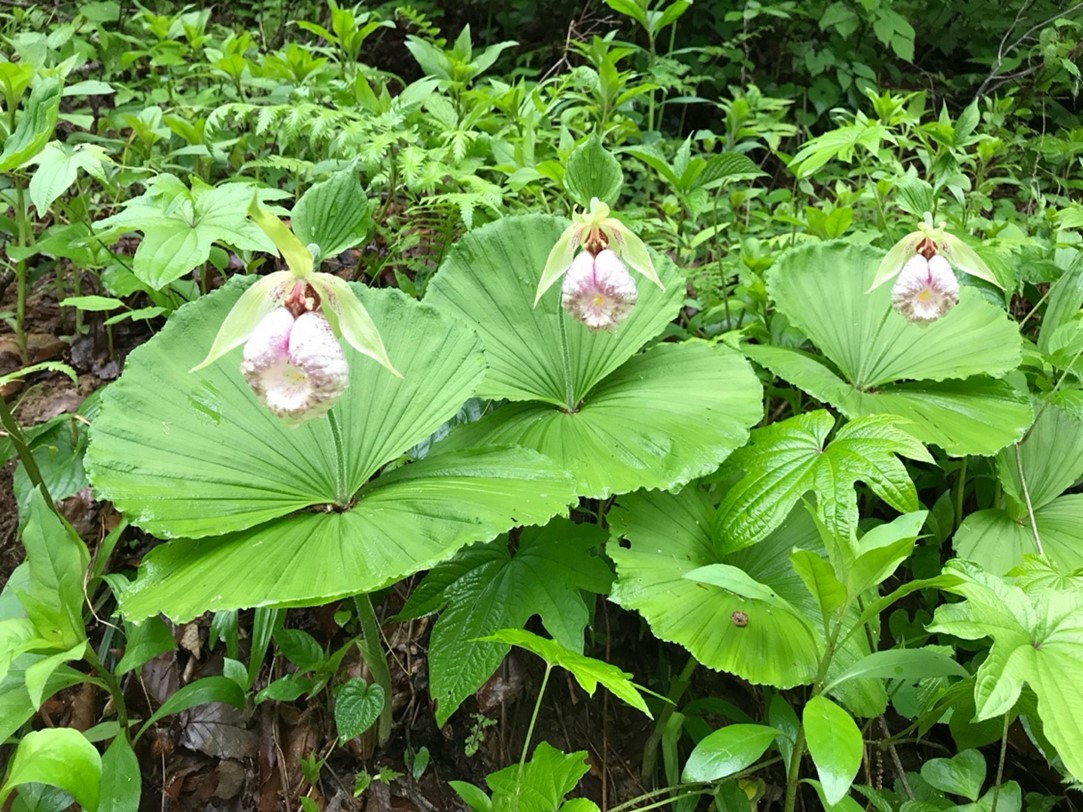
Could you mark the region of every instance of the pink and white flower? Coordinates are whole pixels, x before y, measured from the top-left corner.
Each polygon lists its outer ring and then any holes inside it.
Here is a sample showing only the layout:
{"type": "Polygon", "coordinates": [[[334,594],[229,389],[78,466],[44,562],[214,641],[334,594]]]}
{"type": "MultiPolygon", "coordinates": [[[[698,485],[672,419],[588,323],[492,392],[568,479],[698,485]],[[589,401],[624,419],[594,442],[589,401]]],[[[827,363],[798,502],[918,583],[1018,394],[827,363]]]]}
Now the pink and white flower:
{"type": "Polygon", "coordinates": [[[562,306],[571,315],[592,330],[610,329],[628,316],[637,299],[637,291],[634,281],[622,261],[612,250],[604,249],[595,254],[586,250],[576,255],[562,282],[562,306]]]}
{"type": "Polygon", "coordinates": [[[299,423],[325,414],[344,392],[348,386],[349,370],[343,350],[324,315],[315,311],[303,312],[297,317],[285,306],[268,313],[254,329],[244,347],[241,369],[245,379],[260,401],[275,415],[291,423],[299,423]]]}
{"type": "Polygon", "coordinates": [[[947,260],[937,253],[928,259],[922,254],[916,254],[906,262],[891,291],[892,305],[896,311],[912,322],[932,322],[944,315],[959,302],[959,285],[947,260]]]}

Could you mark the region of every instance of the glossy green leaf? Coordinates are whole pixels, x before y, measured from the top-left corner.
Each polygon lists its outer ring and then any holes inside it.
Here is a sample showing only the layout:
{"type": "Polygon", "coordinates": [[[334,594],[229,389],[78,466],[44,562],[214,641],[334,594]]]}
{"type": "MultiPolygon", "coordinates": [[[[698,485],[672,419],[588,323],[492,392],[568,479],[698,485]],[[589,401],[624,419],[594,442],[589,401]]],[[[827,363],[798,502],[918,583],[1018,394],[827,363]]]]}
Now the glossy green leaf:
{"type": "Polygon", "coordinates": [[[576,478],[578,495],[599,498],[643,488],[674,488],[715,470],[731,451],[746,442],[748,427],[762,418],[759,383],[742,357],[723,346],[693,340],[679,345],[662,344],[634,357],[595,386],[573,413],[544,402],[512,403],[499,408],[477,422],[458,427],[443,444],[447,449],[516,443],[534,449],[552,459],[576,478]]]}
{"type": "Polygon", "coordinates": [[[795,571],[801,578],[809,592],[818,605],[826,630],[828,620],[835,611],[845,603],[847,597],[846,588],[838,579],[829,562],[817,554],[807,550],[794,549],[790,555],[790,561],[795,571]]]}
{"type": "Polygon", "coordinates": [[[0,155],[0,172],[6,172],[24,163],[37,154],[51,138],[57,122],[62,92],[62,81],[54,76],[42,77],[33,88],[30,96],[21,113],[17,118],[15,129],[6,136],[3,151],[0,155]]]}
{"type": "Polygon", "coordinates": [[[917,496],[908,472],[896,455],[929,462],[928,452],[893,419],[882,415],[859,418],[841,428],[829,444],[826,439],[836,423],[829,413],[820,409],[754,431],[749,445],[734,453],[726,463],[726,470],[744,474],[727,492],[719,509],[715,527],[730,551],[758,542],[777,528],[803,495],[812,489],[817,495],[817,509],[829,530],[847,539],[855,529],[858,516],[855,483],[862,480],[889,505],[900,511],[917,510],[917,496]]]}
{"type": "Polygon", "coordinates": [[[85,466],[99,496],[110,500],[144,529],[165,537],[219,535],[320,505],[345,505],[378,469],[441,426],[471,394],[484,372],[475,337],[460,324],[395,292],[354,287],[379,323],[397,366],[407,374],[405,381],[388,375],[383,369],[345,348],[351,369],[350,386],[333,411],[335,423],[322,418],[292,429],[261,406],[244,381],[236,362],[225,359],[191,375],[188,370],[200,359],[208,341],[245,287],[247,280],[235,279],[222,289],[178,310],[158,335],[129,355],[123,377],[106,391],[92,430],[85,466]]]}
{"type": "Polygon", "coordinates": [[[335,173],[327,180],[309,187],[301,197],[290,213],[292,228],[303,245],[315,244],[319,247],[321,259],[331,258],[364,242],[373,225],[372,218],[372,206],[362,190],[355,169],[351,167],[335,173]]]}
{"type": "Polygon", "coordinates": [[[493,807],[492,802],[482,789],[468,782],[451,780],[447,783],[467,805],[472,812],[491,812],[493,807]]]}
{"type": "Polygon", "coordinates": [[[352,678],[338,687],[335,696],[334,712],[336,728],[340,742],[344,742],[365,732],[377,721],[385,703],[384,689],[379,685],[374,683],[370,685],[360,678],[352,678]]]}
{"type": "Polygon", "coordinates": [[[466,698],[476,692],[501,664],[508,648],[476,642],[478,637],[506,628],[521,628],[533,615],[539,615],[546,630],[566,648],[582,652],[583,632],[592,614],[582,592],[606,593],[612,576],[603,560],[591,552],[605,542],[606,534],[593,525],[578,525],[557,517],[541,529],[527,528],[521,534],[513,555],[504,535],[487,545],[473,545],[431,571],[412,594],[399,617],[413,617],[423,613],[431,598],[448,606],[433,626],[428,653],[430,692],[437,705],[437,723],[442,726],[466,698]]]}
{"type": "Polygon", "coordinates": [[[948,564],[946,569],[960,579],[947,589],[966,598],[963,602],[938,606],[929,632],[951,634],[969,641],[991,636],[994,644],[975,675],[975,722],[990,719],[1011,711],[1026,683],[1035,693],[1045,736],[1056,747],[1068,771],[1078,779],[1083,777],[1083,728],[1077,723],[1083,713],[1083,682],[1065,676],[1081,673],[1083,666],[1083,593],[1078,588],[1054,589],[1045,585],[1025,591],[1011,581],[992,575],[967,562],[955,561],[948,564]]]}
{"type": "Polygon", "coordinates": [[[847,712],[830,700],[822,696],[816,696],[809,700],[803,711],[802,718],[809,753],[813,760],[827,803],[837,804],[846,796],[861,764],[863,753],[863,743],[861,733],[853,719],[847,712]]]}
{"type": "Polygon", "coordinates": [[[938,651],[930,649],[899,649],[873,652],[834,676],[830,683],[823,690],[828,692],[854,678],[905,679],[915,680],[943,676],[956,676],[964,678],[969,677],[969,672],[952,658],[938,651]]]}
{"type": "Polygon", "coordinates": [[[803,585],[786,558],[793,547],[817,548],[819,534],[806,512],[799,508],[762,543],[723,557],[711,532],[715,512],[706,497],[695,488],[687,488],[678,495],[661,492],[638,493],[623,497],[609,515],[611,529],[625,542],[611,541],[606,550],[616,565],[618,576],[610,596],[615,603],[642,614],[658,638],[682,645],[707,667],[728,671],[754,683],[787,687],[810,682],[815,676],[821,644],[806,618],[816,617],[811,612],[800,617],[779,610],[769,602],[743,597],[725,589],[691,581],[684,576],[700,567],[722,563],[739,567],[751,578],[798,606],[811,603],[803,585]]]}
{"type": "Polygon", "coordinates": [[[772,346],[746,346],[744,350],[748,356],[788,382],[807,392],[815,398],[832,405],[849,418],[881,414],[895,415],[908,421],[909,431],[922,442],[939,446],[952,455],[991,455],[1021,438],[1034,417],[1026,391],[1012,382],[977,376],[963,380],[928,382],[913,381],[886,385],[872,392],[860,391],[843,380],[821,361],[798,351],[772,346]]]}
{"type": "Polygon", "coordinates": [[[630,316],[613,330],[591,332],[561,310],[559,288],[550,289],[534,308],[534,292],[551,247],[557,242],[568,222],[540,214],[505,218],[470,232],[454,246],[429,285],[425,301],[455,313],[478,330],[490,368],[479,395],[515,401],[537,400],[567,407],[569,388],[573,407],[580,402],[595,385],[631,357],[675,317],[684,298],[685,282],[671,263],[660,258],[658,265],[666,288],[664,292],[649,284],[638,284],[638,300],[630,316]],[[562,331],[569,345],[567,362],[562,350],[562,331]]]}
{"type": "Polygon", "coordinates": [[[931,759],[923,764],[920,771],[922,778],[932,786],[943,792],[962,796],[971,801],[977,801],[986,777],[986,762],[980,752],[974,749],[969,749],[958,753],[951,758],[943,758],[931,759]]]}
{"type": "Polygon", "coordinates": [[[120,676],[140,667],[154,657],[165,652],[174,650],[177,645],[169,629],[159,617],[151,617],[141,624],[125,623],[126,643],[123,656],[115,667],[116,674],[120,676]]]}
{"type": "Polygon", "coordinates": [[[582,206],[588,206],[593,197],[612,206],[620,192],[623,181],[623,174],[618,160],[605,149],[597,135],[591,136],[574,150],[568,158],[564,178],[565,187],[574,200],[582,206]]]}
{"type": "Polygon", "coordinates": [[[857,544],[855,559],[846,563],[846,582],[848,595],[857,597],[867,590],[877,586],[893,574],[902,562],[909,557],[917,537],[928,515],[928,511],[915,511],[896,518],[892,522],[881,524],[865,533],[857,544]]]}
{"type": "Polygon", "coordinates": [[[517,646],[533,653],[545,660],[550,666],[558,666],[568,671],[588,695],[593,696],[599,684],[630,706],[653,718],[639,690],[631,681],[629,675],[613,665],[581,654],[566,648],[556,641],[543,638],[521,629],[505,629],[479,639],[517,646]]]}
{"type": "Polygon", "coordinates": [[[1020,437],[1030,419],[1024,396],[1009,385],[992,381],[1015,369],[1021,361],[1021,340],[1016,326],[1003,311],[969,288],[962,290],[959,305],[931,325],[911,324],[891,309],[889,288],[881,287],[866,293],[881,256],[875,249],[838,242],[807,245],[786,252],[767,275],[768,289],[780,312],[809,338],[840,371],[841,378],[823,364],[794,350],[776,347],[749,347],[749,355],[791,383],[853,417],[879,412],[897,414],[917,422],[914,432],[919,439],[940,445],[951,454],[989,454],[1020,437]],[[981,421],[980,431],[966,424],[981,421]]]}
{"type": "Polygon", "coordinates": [[[699,741],[687,759],[681,779],[687,782],[701,781],[705,782],[716,781],[734,774],[755,763],[780,733],[775,727],[751,724],[738,724],[727,726],[715,731],[699,741]]]}
{"type": "Polygon", "coordinates": [[[117,735],[102,756],[102,770],[99,812],[138,812],[141,797],[142,781],[140,766],[128,740],[122,735],[117,735]]]}
{"type": "Polygon", "coordinates": [[[284,519],[217,538],[185,540],[157,547],[145,558],[137,580],[121,598],[122,611],[132,620],[163,612],[175,620],[187,620],[205,611],[244,607],[313,605],[381,588],[419,570],[429,569],[468,543],[487,540],[517,525],[543,524],[573,501],[569,477],[549,460],[522,448],[436,454],[381,476],[360,491],[356,505],[346,512],[298,512],[284,519]]]}
{"type": "Polygon", "coordinates": [[[41,783],[60,788],[67,792],[89,812],[98,812],[102,764],[98,751],[80,732],[70,728],[51,728],[29,733],[21,739],[8,767],[5,784],[0,789],[0,805],[4,802],[17,786],[32,783],[41,783]]]}

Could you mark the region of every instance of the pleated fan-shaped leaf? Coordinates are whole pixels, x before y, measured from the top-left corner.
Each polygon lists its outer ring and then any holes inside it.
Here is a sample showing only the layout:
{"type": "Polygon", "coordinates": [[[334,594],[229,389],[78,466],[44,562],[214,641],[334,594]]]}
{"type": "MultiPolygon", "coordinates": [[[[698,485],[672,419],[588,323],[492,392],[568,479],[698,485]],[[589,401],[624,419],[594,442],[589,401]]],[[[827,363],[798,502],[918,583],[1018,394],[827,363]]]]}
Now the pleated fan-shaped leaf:
{"type": "Polygon", "coordinates": [[[485,371],[476,336],[462,323],[399,293],[355,287],[380,331],[401,379],[344,345],[350,368],[350,386],[328,416],[291,429],[261,406],[240,375],[237,351],[193,374],[226,313],[251,280],[238,279],[176,312],[158,336],[132,353],[123,376],[108,388],[93,427],[85,466],[95,490],[145,530],[175,540],[150,552],[131,591],[122,598],[122,607],[133,619],[162,611],[177,620],[215,609],[316,603],[376,588],[448,557],[464,544],[493,537],[519,524],[543,523],[574,499],[569,476],[536,453],[520,448],[446,454],[380,473],[381,469],[450,419],[475,390],[485,371]]]}
{"type": "Polygon", "coordinates": [[[639,353],[677,315],[686,285],[667,258],[653,257],[666,291],[637,276],[639,299],[628,318],[609,332],[588,330],[561,310],[559,285],[554,285],[533,309],[534,292],[549,252],[566,224],[552,217],[532,215],[505,219],[469,233],[453,251],[431,283],[426,301],[457,311],[466,322],[477,325],[491,370],[480,391],[490,397],[512,400],[473,424],[457,427],[443,444],[448,449],[519,443],[539,451],[573,473],[579,496],[600,498],[641,488],[673,488],[712,471],[748,437],[748,428],[762,418],[761,386],[746,361],[728,348],[699,341],[658,345],[639,353]]]}
{"type": "Polygon", "coordinates": [[[780,377],[853,418],[877,413],[896,414],[914,422],[914,434],[924,442],[938,445],[951,455],[992,454],[1021,437],[1033,417],[1024,389],[1005,379],[1021,362],[1021,341],[1018,328],[1005,313],[971,288],[962,288],[959,304],[931,325],[911,324],[891,308],[889,285],[867,292],[882,254],[875,249],[836,242],[803,246],[786,252],[767,275],[768,290],[780,313],[809,337],[835,369],[817,358],[783,347],[747,346],[746,353],[780,377]]]}

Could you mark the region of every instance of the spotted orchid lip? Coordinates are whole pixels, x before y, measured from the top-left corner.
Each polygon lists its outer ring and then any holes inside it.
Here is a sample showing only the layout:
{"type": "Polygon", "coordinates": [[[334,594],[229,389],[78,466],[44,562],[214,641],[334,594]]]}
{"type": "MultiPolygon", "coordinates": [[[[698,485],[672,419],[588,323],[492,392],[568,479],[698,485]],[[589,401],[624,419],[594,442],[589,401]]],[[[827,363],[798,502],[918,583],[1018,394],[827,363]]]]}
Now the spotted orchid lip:
{"type": "Polygon", "coordinates": [[[317,311],[303,313],[296,317],[286,307],[279,307],[267,314],[254,329],[245,346],[241,368],[246,381],[261,402],[275,415],[294,425],[326,414],[348,387],[349,370],[343,350],[324,315],[317,311]]]}
{"type": "Polygon", "coordinates": [[[893,308],[910,322],[929,323],[942,317],[959,302],[959,285],[948,262],[941,255],[934,255],[927,259],[923,254],[916,254],[907,261],[892,288],[891,295],[893,308]]]}
{"type": "Polygon", "coordinates": [[[584,250],[576,256],[566,274],[562,286],[562,306],[569,314],[592,330],[603,330],[613,328],[628,316],[637,300],[637,292],[635,283],[621,259],[609,248],[594,254],[584,250]]]}

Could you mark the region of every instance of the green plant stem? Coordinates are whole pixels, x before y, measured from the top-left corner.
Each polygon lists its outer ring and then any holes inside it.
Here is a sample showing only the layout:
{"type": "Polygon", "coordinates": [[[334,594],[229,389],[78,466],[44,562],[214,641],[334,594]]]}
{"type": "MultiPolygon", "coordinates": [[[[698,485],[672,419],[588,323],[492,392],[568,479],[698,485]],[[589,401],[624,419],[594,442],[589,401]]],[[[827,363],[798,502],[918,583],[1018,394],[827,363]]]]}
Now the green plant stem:
{"type": "Polygon", "coordinates": [[[541,703],[553,665],[547,662],[542,681],[527,730],[519,763],[516,782],[516,799],[517,801],[521,787],[522,775],[524,770],[531,742],[540,710],[541,703]]]}
{"type": "MultiPolygon", "coordinates": [[[[15,330],[19,354],[23,365],[29,363],[25,325],[26,299],[26,264],[25,259],[21,258],[15,262],[16,290],[16,305],[15,330]]],[[[17,173],[13,177],[13,182],[15,189],[15,214],[17,225],[17,244],[19,248],[25,248],[28,244],[28,226],[25,199],[24,181],[21,175],[17,173]]]]}
{"type": "Polygon", "coordinates": [[[649,781],[654,772],[657,759],[658,747],[667,723],[676,708],[676,704],[687,689],[690,682],[691,676],[698,664],[696,657],[690,657],[681,672],[672,681],[666,696],[668,701],[660,712],[650,735],[644,745],[641,775],[645,781],[649,781]]]}
{"type": "Polygon", "coordinates": [[[999,754],[997,771],[990,812],[996,812],[998,804],[1000,788],[1002,783],[1004,766],[1005,766],[1007,741],[1007,736],[1010,719],[1010,715],[1005,712],[1004,719],[1004,724],[999,754]]]}
{"type": "Polygon", "coordinates": [[[116,677],[101,661],[92,646],[88,642],[84,659],[101,680],[105,686],[113,701],[117,714],[117,718],[121,733],[127,737],[128,725],[128,717],[122,689],[116,677]]]}
{"type": "Polygon", "coordinates": [[[1044,558],[1045,554],[1036,522],[1035,514],[1024,471],[1021,458],[1020,446],[1017,442],[1013,447],[1017,471],[1022,489],[1029,522],[1037,552],[1040,557],[1044,558]]]}
{"type": "Polygon", "coordinates": [[[969,456],[964,456],[961,463],[956,482],[955,503],[955,529],[961,525],[963,518],[963,505],[965,493],[965,487],[969,456]]]}
{"type": "Polygon", "coordinates": [[[574,390],[572,376],[570,350],[567,339],[564,313],[558,296],[558,310],[557,314],[561,344],[564,371],[565,391],[565,402],[566,410],[570,413],[575,411],[574,390]]]}
{"type": "Polygon", "coordinates": [[[362,626],[362,640],[359,644],[364,659],[376,684],[380,685],[384,693],[384,705],[381,711],[378,726],[378,744],[383,747],[390,738],[392,726],[392,701],[390,672],[386,655],[382,645],[378,620],[368,594],[363,593],[354,597],[355,607],[362,626]]]}
{"type": "Polygon", "coordinates": [[[785,812],[794,812],[796,799],[796,794],[799,781],[800,764],[804,753],[805,745],[805,736],[803,724],[799,728],[790,758],[790,762],[787,772],[786,788],[783,808],[785,812]]]}
{"type": "Polygon", "coordinates": [[[28,443],[22,430],[15,419],[4,398],[0,396],[0,424],[10,438],[18,456],[23,465],[27,475],[34,487],[40,490],[46,503],[53,512],[59,514],[41,474],[28,443]]]}
{"type": "Polygon", "coordinates": [[[337,465],[336,478],[336,501],[339,507],[347,507],[351,496],[347,491],[346,461],[340,426],[332,408],[327,415],[335,449],[335,453],[337,465]]]}

